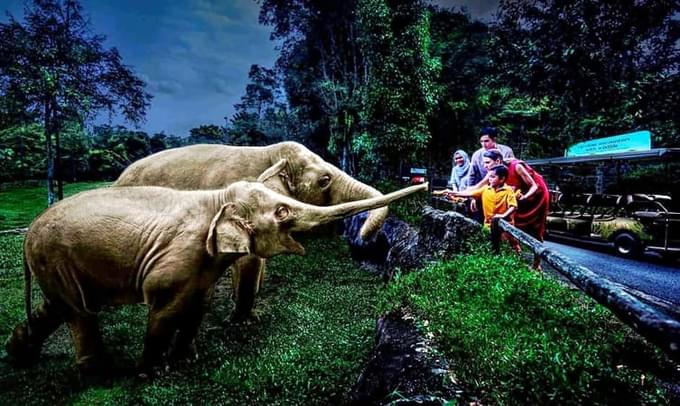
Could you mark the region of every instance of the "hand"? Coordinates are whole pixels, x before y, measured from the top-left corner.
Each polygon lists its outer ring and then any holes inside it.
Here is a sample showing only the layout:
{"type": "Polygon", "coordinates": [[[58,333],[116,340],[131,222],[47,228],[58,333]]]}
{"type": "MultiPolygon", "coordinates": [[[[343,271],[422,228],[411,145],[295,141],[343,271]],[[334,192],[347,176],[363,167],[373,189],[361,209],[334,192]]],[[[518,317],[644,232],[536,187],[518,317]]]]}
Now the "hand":
{"type": "Polygon", "coordinates": [[[447,190],[436,190],[432,192],[432,195],[438,196],[443,195],[447,193],[447,190]]]}

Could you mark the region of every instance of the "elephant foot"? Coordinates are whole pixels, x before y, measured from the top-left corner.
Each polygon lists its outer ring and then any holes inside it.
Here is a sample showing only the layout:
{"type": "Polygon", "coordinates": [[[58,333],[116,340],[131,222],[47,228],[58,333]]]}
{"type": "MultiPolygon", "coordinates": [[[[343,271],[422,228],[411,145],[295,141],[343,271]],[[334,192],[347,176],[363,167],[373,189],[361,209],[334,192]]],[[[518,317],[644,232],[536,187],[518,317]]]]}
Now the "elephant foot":
{"type": "Polygon", "coordinates": [[[152,379],[161,376],[162,374],[170,371],[170,367],[163,356],[162,354],[158,356],[150,356],[142,357],[137,363],[136,369],[137,375],[140,379],[152,379]]]}
{"type": "Polygon", "coordinates": [[[176,365],[182,363],[192,363],[198,360],[199,358],[194,341],[187,344],[178,344],[176,340],[171,344],[169,351],[167,355],[168,362],[172,365],[176,365]]]}
{"type": "Polygon", "coordinates": [[[116,374],[116,369],[113,365],[113,361],[110,357],[104,356],[99,356],[97,357],[89,357],[85,359],[81,359],[77,361],[77,365],[80,384],[85,387],[90,386],[103,386],[110,387],[113,382],[113,378],[116,374]]]}
{"type": "Polygon", "coordinates": [[[149,380],[160,376],[165,373],[170,371],[170,366],[164,363],[161,365],[149,365],[143,361],[140,361],[137,366],[137,378],[144,380],[149,380]]]}
{"type": "Polygon", "coordinates": [[[232,323],[241,323],[245,322],[251,318],[252,314],[250,310],[245,311],[241,310],[234,310],[231,315],[229,321],[232,323]]]}
{"type": "Polygon", "coordinates": [[[5,346],[9,359],[10,363],[17,367],[26,367],[31,365],[36,362],[40,355],[42,347],[42,342],[38,343],[34,342],[33,338],[29,334],[25,323],[17,326],[11,336],[6,342],[5,346]]]}

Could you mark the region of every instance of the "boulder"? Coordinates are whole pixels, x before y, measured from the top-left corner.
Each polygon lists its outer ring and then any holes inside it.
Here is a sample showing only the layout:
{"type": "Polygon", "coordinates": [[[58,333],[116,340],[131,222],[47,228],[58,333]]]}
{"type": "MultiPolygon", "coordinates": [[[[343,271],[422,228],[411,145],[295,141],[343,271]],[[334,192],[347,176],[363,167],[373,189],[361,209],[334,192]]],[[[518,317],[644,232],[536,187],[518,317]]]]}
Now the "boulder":
{"type": "Polygon", "coordinates": [[[383,405],[387,404],[430,405],[441,405],[455,398],[461,400],[463,392],[454,382],[453,375],[446,360],[438,355],[427,338],[422,336],[415,325],[413,317],[402,311],[388,314],[380,318],[377,323],[376,345],[368,362],[361,373],[355,385],[347,397],[345,403],[353,405],[383,405]]]}
{"type": "Polygon", "coordinates": [[[355,260],[367,261],[381,266],[383,277],[388,281],[398,267],[404,273],[421,267],[431,260],[450,257],[464,251],[475,240],[474,236],[482,237],[480,224],[456,212],[438,210],[426,206],[423,210],[422,221],[418,230],[407,223],[393,216],[389,216],[377,234],[370,241],[363,241],[359,235],[359,230],[368,214],[362,213],[345,220],[345,227],[344,234],[348,241],[352,255],[355,260]]]}

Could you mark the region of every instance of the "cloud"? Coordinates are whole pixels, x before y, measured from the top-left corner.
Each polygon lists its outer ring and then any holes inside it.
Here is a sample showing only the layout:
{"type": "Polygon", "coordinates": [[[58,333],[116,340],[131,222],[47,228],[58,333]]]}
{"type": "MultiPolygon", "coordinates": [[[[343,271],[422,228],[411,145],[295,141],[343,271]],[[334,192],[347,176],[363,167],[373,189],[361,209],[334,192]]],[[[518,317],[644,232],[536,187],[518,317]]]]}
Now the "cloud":
{"type": "Polygon", "coordinates": [[[161,94],[174,95],[178,94],[182,92],[183,88],[181,84],[175,81],[163,80],[152,80],[148,82],[148,91],[154,94],[161,94]]]}
{"type": "Polygon", "coordinates": [[[248,81],[248,70],[253,63],[272,67],[277,55],[275,44],[269,41],[269,29],[258,24],[259,5],[251,0],[238,0],[227,2],[212,0],[186,0],[181,2],[163,3],[163,7],[158,6],[153,27],[154,41],[141,41],[134,46],[140,48],[138,61],[131,61],[140,75],[149,84],[148,89],[155,97],[149,110],[146,128],[151,132],[164,130],[178,135],[187,135],[189,129],[202,124],[224,124],[224,117],[233,114],[233,104],[238,103],[248,81]]]}

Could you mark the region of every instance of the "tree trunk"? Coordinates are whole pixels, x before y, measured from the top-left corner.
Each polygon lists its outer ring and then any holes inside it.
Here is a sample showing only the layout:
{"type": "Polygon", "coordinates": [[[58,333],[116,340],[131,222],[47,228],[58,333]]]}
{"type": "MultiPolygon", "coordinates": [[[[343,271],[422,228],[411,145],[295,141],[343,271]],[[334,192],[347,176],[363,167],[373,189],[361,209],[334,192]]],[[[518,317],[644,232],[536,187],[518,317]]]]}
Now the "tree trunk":
{"type": "Polygon", "coordinates": [[[63,200],[64,196],[63,191],[63,181],[61,159],[60,136],[60,129],[55,132],[55,176],[57,187],[57,194],[58,200],[63,200]]]}
{"type": "Polygon", "coordinates": [[[51,124],[52,120],[52,110],[49,102],[45,102],[44,115],[44,123],[46,143],[47,173],[47,203],[49,207],[56,202],[56,198],[54,188],[54,158],[52,150],[52,133],[53,129],[51,124]]]}

